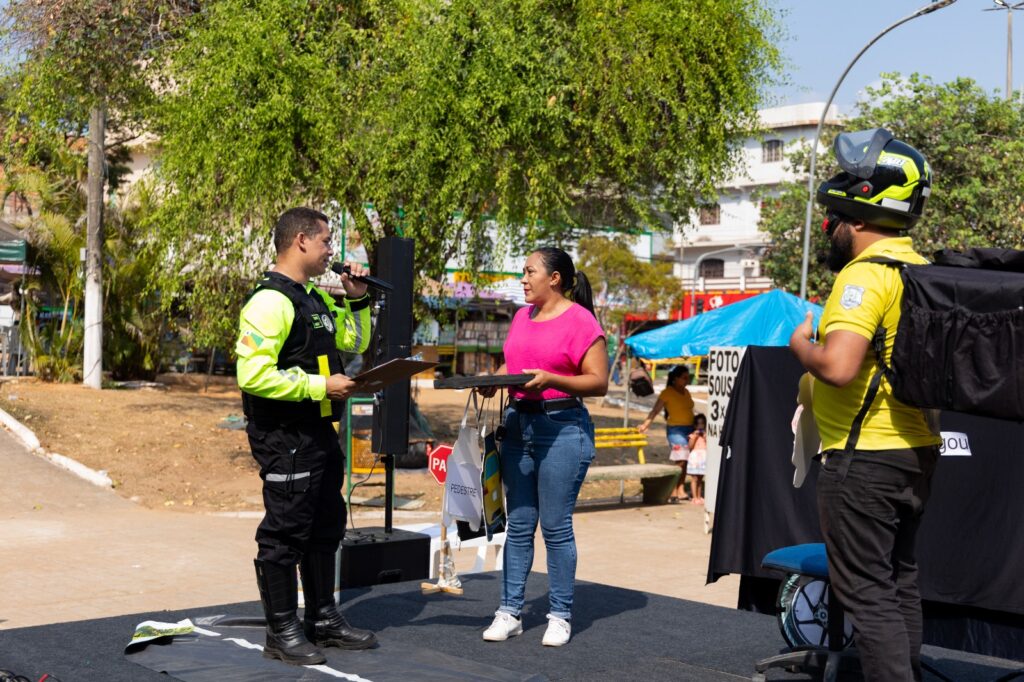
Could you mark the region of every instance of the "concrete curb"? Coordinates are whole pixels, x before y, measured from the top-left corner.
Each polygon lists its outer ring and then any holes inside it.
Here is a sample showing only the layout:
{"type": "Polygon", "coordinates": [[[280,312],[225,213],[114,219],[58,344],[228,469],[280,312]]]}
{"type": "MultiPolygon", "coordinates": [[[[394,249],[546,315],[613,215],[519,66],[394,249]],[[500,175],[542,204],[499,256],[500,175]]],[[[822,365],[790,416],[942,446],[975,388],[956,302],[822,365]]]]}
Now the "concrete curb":
{"type": "Polygon", "coordinates": [[[0,422],[27,448],[32,451],[41,450],[41,445],[34,433],[18,421],[11,415],[4,410],[0,410],[0,422]]]}
{"type": "Polygon", "coordinates": [[[4,410],[0,409],[0,423],[9,431],[30,451],[40,455],[52,463],[97,486],[108,488],[113,488],[113,483],[105,471],[96,471],[69,457],[55,453],[50,453],[43,449],[36,435],[29,429],[4,410]]]}

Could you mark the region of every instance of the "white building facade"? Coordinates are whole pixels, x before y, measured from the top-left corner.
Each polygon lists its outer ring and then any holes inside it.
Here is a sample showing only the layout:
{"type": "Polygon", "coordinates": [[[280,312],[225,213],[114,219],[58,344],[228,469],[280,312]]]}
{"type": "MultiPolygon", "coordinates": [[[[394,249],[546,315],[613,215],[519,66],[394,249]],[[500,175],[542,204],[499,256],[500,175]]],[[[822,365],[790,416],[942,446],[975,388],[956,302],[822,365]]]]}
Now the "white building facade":
{"type": "MultiPolygon", "coordinates": [[[[758,231],[761,201],[776,194],[780,183],[803,179],[791,172],[787,154],[812,141],[824,103],[820,102],[763,109],[760,113],[761,121],[766,131],[763,138],[748,138],[743,145],[745,169],[719,188],[719,195],[691,214],[689,222],[678,224],[670,240],[666,234],[655,246],[656,255],[675,262],[674,273],[682,280],[686,291],[681,310],[673,311],[672,317],[678,319],[755,295],[771,288],[771,281],[761,273],[760,263],[768,236],[758,231]]],[[[838,112],[833,104],[828,113],[826,123],[839,124],[838,112]]]]}

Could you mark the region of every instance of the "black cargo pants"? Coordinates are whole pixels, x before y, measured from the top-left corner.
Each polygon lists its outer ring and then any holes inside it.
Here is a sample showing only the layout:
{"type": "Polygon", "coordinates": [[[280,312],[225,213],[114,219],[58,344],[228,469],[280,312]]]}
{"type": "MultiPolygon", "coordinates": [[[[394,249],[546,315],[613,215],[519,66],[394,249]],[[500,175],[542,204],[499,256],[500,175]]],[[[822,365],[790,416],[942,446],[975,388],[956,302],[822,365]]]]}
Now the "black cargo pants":
{"type": "Polygon", "coordinates": [[[247,429],[252,454],[260,467],[265,515],[256,532],[258,547],[257,559],[283,565],[297,565],[305,552],[335,552],[344,534],[346,519],[345,505],[341,494],[344,460],[338,434],[332,423],[326,420],[317,420],[284,426],[248,424],[247,429]]]}
{"type": "Polygon", "coordinates": [[[938,457],[937,445],[909,449],[874,451],[854,450],[852,454],[834,450],[826,451],[817,484],[819,516],[828,554],[830,582],[846,613],[856,629],[855,640],[865,678],[868,682],[907,682],[920,679],[920,652],[923,628],[915,548],[916,535],[938,457]]]}

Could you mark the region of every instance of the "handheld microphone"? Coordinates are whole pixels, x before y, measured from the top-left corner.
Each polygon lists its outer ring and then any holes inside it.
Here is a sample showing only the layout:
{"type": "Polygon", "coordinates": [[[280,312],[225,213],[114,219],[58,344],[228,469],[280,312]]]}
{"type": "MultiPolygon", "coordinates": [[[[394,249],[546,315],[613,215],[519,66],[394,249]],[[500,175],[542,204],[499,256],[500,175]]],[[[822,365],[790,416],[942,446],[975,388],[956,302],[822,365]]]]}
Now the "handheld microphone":
{"type": "Polygon", "coordinates": [[[339,275],[343,274],[348,275],[355,281],[367,284],[369,286],[386,291],[393,291],[393,287],[391,283],[369,275],[361,276],[351,276],[350,267],[339,262],[333,262],[330,267],[331,270],[339,275]]]}

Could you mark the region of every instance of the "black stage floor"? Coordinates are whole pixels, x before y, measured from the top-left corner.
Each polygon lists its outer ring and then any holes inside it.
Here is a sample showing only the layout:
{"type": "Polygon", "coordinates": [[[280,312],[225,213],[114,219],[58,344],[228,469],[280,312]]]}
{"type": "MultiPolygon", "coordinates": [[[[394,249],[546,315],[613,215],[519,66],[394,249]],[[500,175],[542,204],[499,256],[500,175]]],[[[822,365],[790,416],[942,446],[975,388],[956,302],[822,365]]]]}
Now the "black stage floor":
{"type": "MultiPolygon", "coordinates": [[[[500,593],[500,573],[485,573],[464,577],[464,596],[421,595],[418,581],[345,591],[343,602],[351,622],[377,631],[381,646],[372,652],[329,651],[328,665],[347,674],[343,676],[288,666],[264,659],[243,644],[217,661],[218,669],[204,671],[188,660],[188,641],[149,646],[143,652],[151,657],[127,658],[123,652],[137,624],[147,619],[168,622],[213,615],[260,616],[259,602],[224,605],[187,611],[161,612],[0,631],[0,667],[37,680],[46,672],[66,682],[161,681],[169,677],[141,666],[182,653],[186,662],[178,661],[175,676],[189,680],[413,680],[567,680],[720,681],[750,678],[755,660],[780,652],[784,643],[773,617],[585,582],[577,584],[572,642],[559,649],[540,645],[545,626],[547,576],[534,574],[528,587],[523,635],[500,644],[483,642],[480,634],[490,621],[500,593]]],[[[1017,664],[926,646],[926,660],[949,678],[963,682],[994,680],[1017,664]]],[[[262,629],[238,628],[235,638],[262,645],[262,629]]],[[[772,671],[768,679],[810,679],[806,676],[772,671]]]]}

